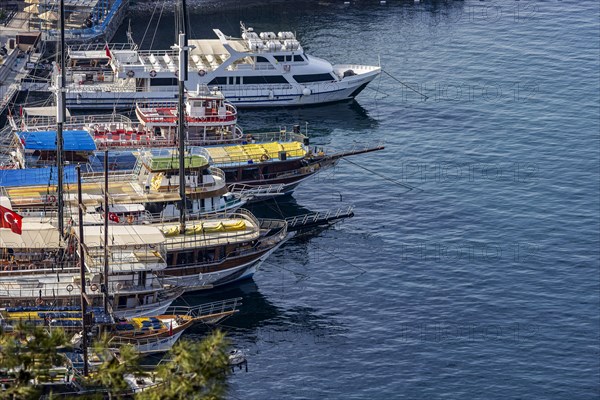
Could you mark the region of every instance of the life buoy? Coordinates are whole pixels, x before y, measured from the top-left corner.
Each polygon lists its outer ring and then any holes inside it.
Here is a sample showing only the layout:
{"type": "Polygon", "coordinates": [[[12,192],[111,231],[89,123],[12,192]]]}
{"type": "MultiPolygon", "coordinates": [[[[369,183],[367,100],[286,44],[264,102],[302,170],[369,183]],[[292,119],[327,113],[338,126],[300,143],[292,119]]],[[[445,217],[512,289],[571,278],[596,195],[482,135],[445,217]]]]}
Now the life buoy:
{"type": "Polygon", "coordinates": [[[179,72],[179,70],[177,69],[174,71],[174,75],[177,76],[178,76],[179,72]]]}
{"type": "Polygon", "coordinates": [[[66,290],[69,292],[73,291],[74,288],[72,284],[68,284],[66,287],[66,290]]]}
{"type": "Polygon", "coordinates": [[[51,196],[47,196],[47,203],[55,203],[56,201],[56,196],[50,195],[51,196]]]}
{"type": "Polygon", "coordinates": [[[119,290],[123,289],[123,284],[121,283],[117,283],[116,288],[119,290]]]}
{"type": "Polygon", "coordinates": [[[247,134],[246,136],[246,140],[249,144],[252,140],[252,136],[251,134],[247,134]]]}
{"type": "Polygon", "coordinates": [[[291,68],[291,65],[284,65],[283,69],[284,69],[285,72],[290,72],[291,68]]]}
{"type": "Polygon", "coordinates": [[[135,246],[134,244],[134,249],[138,250],[142,248],[142,245],[138,244],[136,244],[135,246]]]}
{"type": "Polygon", "coordinates": [[[133,70],[129,70],[127,73],[127,75],[129,78],[133,78],[135,76],[135,72],[133,70]]]}
{"type": "Polygon", "coordinates": [[[92,284],[90,287],[91,290],[95,292],[96,291],[98,290],[98,285],[96,284],[92,284]]]}
{"type": "Polygon", "coordinates": [[[156,78],[157,72],[155,70],[151,70],[149,73],[150,77],[154,78],[155,76],[156,78]]]}
{"type": "Polygon", "coordinates": [[[269,160],[269,156],[266,154],[262,154],[260,158],[261,162],[265,162],[269,160]]]}
{"type": "Polygon", "coordinates": [[[206,71],[202,69],[198,71],[198,75],[200,76],[204,76],[206,75],[206,71]]]}
{"type": "Polygon", "coordinates": [[[44,300],[41,298],[37,298],[35,302],[37,306],[40,306],[44,305],[44,300]]]}

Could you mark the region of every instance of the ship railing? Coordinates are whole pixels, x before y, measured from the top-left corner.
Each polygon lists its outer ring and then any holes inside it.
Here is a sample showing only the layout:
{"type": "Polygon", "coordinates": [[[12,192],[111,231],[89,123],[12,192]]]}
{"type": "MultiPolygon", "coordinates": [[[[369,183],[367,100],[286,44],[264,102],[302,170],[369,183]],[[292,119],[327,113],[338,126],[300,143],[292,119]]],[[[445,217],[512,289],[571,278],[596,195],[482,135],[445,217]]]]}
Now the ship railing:
{"type": "Polygon", "coordinates": [[[298,225],[305,225],[323,220],[326,221],[338,219],[342,216],[349,215],[353,214],[353,206],[350,206],[346,208],[339,208],[335,210],[329,210],[325,212],[320,212],[310,213],[302,215],[297,216],[287,219],[288,225],[290,227],[294,227],[298,225]]]}
{"type": "MultiPolygon", "coordinates": [[[[66,129],[81,128],[95,124],[103,124],[118,123],[126,125],[130,125],[134,123],[126,116],[118,114],[114,115],[104,114],[98,115],[75,115],[67,117],[66,122],[66,129]]],[[[33,130],[39,131],[42,130],[56,130],[56,116],[35,116],[37,117],[14,118],[10,125],[16,130],[24,131],[33,130]]]]}
{"type": "Polygon", "coordinates": [[[216,316],[222,314],[238,312],[241,305],[242,297],[238,297],[214,302],[201,304],[196,306],[189,307],[183,306],[172,306],[167,309],[165,313],[167,315],[184,315],[196,318],[208,317],[214,315],[216,316]]]}
{"type": "MultiPolygon", "coordinates": [[[[68,54],[70,58],[74,55],[71,53],[81,52],[98,51],[102,51],[105,55],[105,50],[106,42],[100,43],[91,43],[71,45],[68,48],[68,54]]],[[[137,44],[133,43],[110,43],[108,46],[111,51],[126,50],[137,50],[138,48],[137,44]]]]}
{"type": "MultiPolygon", "coordinates": [[[[255,153],[257,154],[252,154],[236,156],[218,157],[211,157],[212,161],[216,164],[239,165],[244,165],[258,163],[267,163],[272,162],[272,159],[267,159],[265,160],[261,159],[264,153],[255,153]]],[[[296,158],[300,158],[305,156],[307,152],[305,149],[301,148],[301,149],[285,151],[285,155],[286,159],[296,158]]],[[[278,153],[278,157],[282,156],[278,153]]]]}
{"type": "Polygon", "coordinates": [[[297,133],[292,131],[288,131],[285,129],[283,129],[278,132],[267,132],[249,133],[252,137],[253,140],[260,142],[299,142],[304,144],[308,138],[308,137],[301,133],[297,133]]]}
{"type": "Polygon", "coordinates": [[[100,67],[95,68],[91,68],[88,66],[75,66],[77,67],[72,67],[66,77],[67,79],[67,84],[80,85],[79,86],[105,84],[115,82],[115,74],[100,67]]]}
{"type": "MultiPolygon", "coordinates": [[[[218,238],[214,239],[201,234],[178,236],[172,241],[170,240],[165,243],[165,247],[167,251],[173,249],[183,249],[188,247],[188,245],[195,245],[203,243],[217,242],[221,242],[225,239],[234,242],[238,240],[238,238],[248,238],[248,230],[242,231],[221,232],[218,238]]],[[[257,229],[256,234],[260,227],[260,223],[254,215],[245,209],[238,209],[236,212],[228,214],[227,218],[232,219],[240,219],[250,221],[257,229]]],[[[219,219],[223,217],[216,213],[214,216],[200,216],[187,220],[187,224],[202,223],[215,219],[219,219]]],[[[209,263],[210,263],[215,261],[211,259],[209,263]]]]}
{"type": "Polygon", "coordinates": [[[282,184],[273,185],[253,186],[244,184],[236,183],[229,186],[229,191],[233,193],[238,193],[241,195],[246,195],[252,197],[259,197],[263,196],[272,195],[282,194],[285,186],[282,184]]]}

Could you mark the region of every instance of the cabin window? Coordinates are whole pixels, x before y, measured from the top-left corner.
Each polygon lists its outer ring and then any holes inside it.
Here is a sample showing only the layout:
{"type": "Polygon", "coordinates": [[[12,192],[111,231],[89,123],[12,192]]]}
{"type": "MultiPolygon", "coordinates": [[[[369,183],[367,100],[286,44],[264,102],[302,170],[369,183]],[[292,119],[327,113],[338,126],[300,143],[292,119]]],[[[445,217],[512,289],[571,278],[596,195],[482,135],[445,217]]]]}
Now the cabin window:
{"type": "Polygon", "coordinates": [[[168,253],[167,256],[167,266],[171,266],[174,265],[174,254],[172,253],[168,253]]]}
{"type": "Polygon", "coordinates": [[[257,56],[256,58],[256,62],[259,63],[269,63],[269,62],[267,58],[261,56],[257,56]]]}
{"type": "Polygon", "coordinates": [[[194,261],[194,252],[192,251],[185,251],[183,252],[179,252],[178,255],[178,265],[185,265],[192,264],[194,261]]]}
{"type": "Polygon", "coordinates": [[[285,62],[285,56],[274,56],[275,59],[279,62],[285,62]]]}
{"type": "Polygon", "coordinates": [[[293,61],[296,62],[301,62],[305,61],[303,57],[300,55],[294,55],[293,61]]]}
{"type": "Polygon", "coordinates": [[[176,86],[178,83],[176,78],[151,78],[150,81],[150,85],[153,86],[176,86]]]}
{"type": "Polygon", "coordinates": [[[273,84],[288,83],[288,82],[283,76],[277,75],[273,75],[275,76],[248,76],[244,77],[244,84],[262,84],[266,83],[273,84]]]}
{"type": "Polygon", "coordinates": [[[227,83],[227,77],[216,77],[210,81],[208,85],[226,85],[227,83]]]}
{"type": "Polygon", "coordinates": [[[225,174],[226,182],[233,182],[238,180],[238,171],[236,170],[232,171],[225,171],[225,174]]]}
{"type": "Polygon", "coordinates": [[[242,180],[255,180],[259,179],[259,172],[258,168],[246,168],[242,170],[242,180]]]}
{"type": "Polygon", "coordinates": [[[317,82],[326,81],[334,81],[335,79],[332,75],[328,73],[323,73],[325,74],[315,74],[299,75],[295,75],[293,76],[295,80],[299,83],[317,82]]]}

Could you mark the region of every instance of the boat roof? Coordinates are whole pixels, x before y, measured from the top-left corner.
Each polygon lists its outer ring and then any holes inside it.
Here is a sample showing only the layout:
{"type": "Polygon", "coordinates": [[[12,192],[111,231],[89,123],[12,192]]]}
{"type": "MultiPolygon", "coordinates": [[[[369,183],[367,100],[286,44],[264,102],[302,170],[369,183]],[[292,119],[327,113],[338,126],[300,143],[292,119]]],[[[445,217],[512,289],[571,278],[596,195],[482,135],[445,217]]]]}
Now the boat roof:
{"type": "MultiPolygon", "coordinates": [[[[44,186],[57,184],[57,171],[56,167],[44,167],[40,168],[23,169],[5,170],[0,170],[0,185],[6,188],[13,187],[36,186],[44,186]]],[[[71,184],[76,183],[76,174],[75,165],[66,165],[64,168],[64,184],[71,184]]]]}
{"type": "MultiPolygon", "coordinates": [[[[157,157],[155,156],[151,158],[150,170],[154,172],[167,171],[175,170],[179,169],[179,161],[178,157],[157,157]]],[[[199,168],[205,168],[209,166],[209,162],[205,157],[198,155],[186,155],[184,161],[184,169],[199,168]]]]}
{"type": "Polygon", "coordinates": [[[44,223],[28,221],[24,218],[22,222],[22,235],[14,234],[10,229],[0,229],[0,247],[5,248],[39,249],[48,248],[60,248],[60,236],[57,228],[49,223],[44,223]]]}
{"type": "MultiPolygon", "coordinates": [[[[54,129],[49,131],[32,131],[16,132],[24,148],[30,150],[37,150],[56,151],[56,143],[57,133],[54,129]]],[[[89,132],[82,130],[65,130],[63,133],[63,140],[64,144],[63,149],[66,151],[94,151],[97,149],[94,141],[89,132]]]]}
{"type": "MultiPolygon", "coordinates": [[[[108,231],[110,246],[143,246],[161,244],[165,242],[165,238],[161,230],[156,227],[144,225],[109,225],[108,231]]],[[[103,246],[104,240],[104,227],[100,225],[98,226],[84,226],[84,239],[85,243],[88,248],[103,246]]]]}
{"type": "MultiPolygon", "coordinates": [[[[23,115],[27,117],[56,117],[56,106],[50,106],[48,107],[23,107],[23,115]]],[[[70,118],[71,114],[67,108],[65,116],[70,118]]]]}

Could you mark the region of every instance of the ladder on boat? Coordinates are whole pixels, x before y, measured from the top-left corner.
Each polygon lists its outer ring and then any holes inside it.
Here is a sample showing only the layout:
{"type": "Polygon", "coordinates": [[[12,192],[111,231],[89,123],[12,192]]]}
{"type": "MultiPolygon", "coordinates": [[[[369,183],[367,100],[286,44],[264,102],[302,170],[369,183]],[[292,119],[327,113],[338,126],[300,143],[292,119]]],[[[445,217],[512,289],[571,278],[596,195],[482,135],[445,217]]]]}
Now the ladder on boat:
{"type": "Polygon", "coordinates": [[[354,216],[353,207],[349,206],[348,208],[340,208],[336,210],[330,210],[323,212],[317,212],[286,218],[288,225],[288,231],[296,231],[317,226],[327,225],[346,218],[350,218],[354,216]]]}

